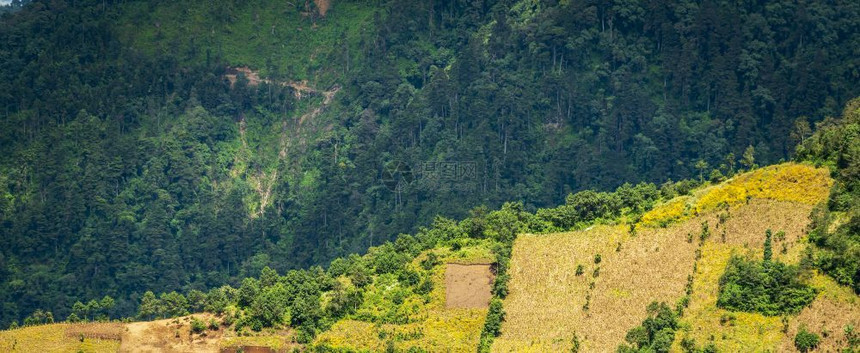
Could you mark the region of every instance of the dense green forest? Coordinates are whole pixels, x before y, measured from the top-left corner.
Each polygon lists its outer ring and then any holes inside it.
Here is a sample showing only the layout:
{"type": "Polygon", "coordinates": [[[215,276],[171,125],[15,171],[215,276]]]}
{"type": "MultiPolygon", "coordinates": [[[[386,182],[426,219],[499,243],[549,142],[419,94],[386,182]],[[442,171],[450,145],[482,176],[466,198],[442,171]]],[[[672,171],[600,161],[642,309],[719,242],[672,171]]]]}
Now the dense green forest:
{"type": "MultiPolygon", "coordinates": [[[[520,201],[526,211],[564,203],[570,193],[584,189],[611,190],[626,182],[680,180],[718,169],[730,174],[745,151],[761,165],[792,157],[795,144],[808,141],[816,123],[839,114],[844,102],[860,93],[860,5],[855,1],[427,1],[387,0],[383,1],[277,2],[264,0],[204,2],[58,0],[32,2],[2,14],[0,32],[0,252],[0,328],[41,308],[65,319],[75,303],[116,297],[108,316],[134,315],[145,292],[205,291],[258,274],[266,265],[281,273],[363,250],[430,223],[436,215],[464,219],[475,206],[499,207],[504,201],[520,201]],[[243,65],[270,79],[258,83],[240,73],[234,85],[224,77],[243,65]]],[[[842,256],[859,218],[854,217],[834,235],[821,234],[818,264],[846,284],[858,284],[856,261],[842,256]]],[[[857,210],[855,196],[857,175],[843,175],[831,205],[837,211],[857,210]]],[[[837,156],[821,149],[801,150],[810,159],[829,160],[840,168],[856,164],[856,147],[844,147],[837,156]]],[[[820,143],[852,145],[840,136],[820,143]]]]}

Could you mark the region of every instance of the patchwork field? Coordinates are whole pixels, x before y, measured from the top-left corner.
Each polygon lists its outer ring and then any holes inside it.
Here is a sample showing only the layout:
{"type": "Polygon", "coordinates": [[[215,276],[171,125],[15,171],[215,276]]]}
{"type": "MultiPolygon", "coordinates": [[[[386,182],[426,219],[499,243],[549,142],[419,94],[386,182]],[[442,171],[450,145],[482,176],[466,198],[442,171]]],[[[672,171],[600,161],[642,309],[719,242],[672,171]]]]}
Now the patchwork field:
{"type": "Polygon", "coordinates": [[[740,175],[724,183],[704,188],[661,204],[645,215],[632,235],[628,226],[596,226],[583,231],[543,235],[520,235],[515,242],[511,262],[510,294],[504,302],[506,319],[492,348],[494,352],[568,351],[576,334],[583,352],[615,351],[629,329],[639,324],[646,316],[646,306],[653,301],[664,301],[673,305],[686,294],[688,281],[693,281],[689,306],[681,319],[681,328],[675,337],[674,349],[680,351],[681,338],[693,338],[700,344],[713,341],[720,351],[793,351],[793,336],[800,324],[840,332],[849,321],[826,315],[852,305],[838,317],[857,317],[857,296],[835,285],[817,285],[822,291],[818,299],[796,318],[789,318],[787,332],[782,318],[743,313],[732,313],[716,308],[719,280],[732,253],[760,258],[767,228],[785,234],[774,242],[774,258],[787,263],[797,263],[806,244],[805,234],[813,204],[826,200],[831,183],[826,170],[795,164],[783,164],[740,175]],[[734,324],[725,323],[730,314],[734,324]],[[829,295],[833,290],[841,295],[829,295]]]}

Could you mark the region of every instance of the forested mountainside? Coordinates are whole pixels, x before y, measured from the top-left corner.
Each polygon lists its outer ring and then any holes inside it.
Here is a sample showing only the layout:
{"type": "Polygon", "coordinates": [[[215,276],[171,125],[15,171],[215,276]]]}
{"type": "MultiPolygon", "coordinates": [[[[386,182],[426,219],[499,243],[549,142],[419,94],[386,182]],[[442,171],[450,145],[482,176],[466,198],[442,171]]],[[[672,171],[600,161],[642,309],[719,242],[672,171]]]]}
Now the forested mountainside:
{"type": "MultiPolygon", "coordinates": [[[[609,191],[626,182],[659,182],[734,171],[742,159],[747,168],[786,159],[825,117],[838,115],[843,104],[860,92],[860,5],[855,1],[442,1],[120,1],[34,1],[0,18],[0,115],[0,291],[2,327],[41,308],[65,319],[73,303],[110,296],[117,299],[109,316],[133,315],[144,292],[205,290],[258,274],[265,265],[280,271],[317,264],[417,230],[438,215],[459,218],[506,201],[522,201],[526,211],[562,203],[570,192],[590,188],[609,191]]],[[[832,262],[832,273],[852,264],[832,262]]]]}

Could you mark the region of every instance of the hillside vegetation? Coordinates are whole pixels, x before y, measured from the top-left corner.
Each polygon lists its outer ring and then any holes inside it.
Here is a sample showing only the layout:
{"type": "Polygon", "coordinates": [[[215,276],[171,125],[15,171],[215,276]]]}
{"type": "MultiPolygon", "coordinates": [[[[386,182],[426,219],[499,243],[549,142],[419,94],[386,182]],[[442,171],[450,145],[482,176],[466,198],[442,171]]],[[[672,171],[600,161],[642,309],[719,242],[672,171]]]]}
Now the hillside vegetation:
{"type": "MultiPolygon", "coordinates": [[[[757,262],[769,248],[772,263],[799,264],[810,252],[807,237],[813,204],[826,200],[831,180],[824,169],[790,162],[740,174],[724,182],[699,187],[685,195],[660,201],[653,207],[643,206],[644,215],[599,208],[601,198],[607,202],[630,191],[588,196],[589,192],[571,196],[568,204],[530,214],[514,204],[458,222],[442,219],[413,236],[403,234],[395,242],[371,249],[367,255],[336,259],[327,270],[293,271],[282,277],[266,267],[258,278],[247,278],[239,288],[223,287],[200,297],[190,293],[179,303],[162,294],[152,313],[142,304],[140,315],[173,316],[199,307],[215,314],[128,324],[63,324],[43,325],[1,332],[0,345],[12,351],[19,348],[64,351],[134,347],[196,351],[266,346],[276,350],[303,347],[318,351],[474,351],[476,346],[498,352],[551,351],[611,351],[621,344],[640,344],[630,335],[640,323],[670,314],[674,329],[665,341],[653,341],[654,346],[681,352],[698,349],[772,351],[795,350],[795,335],[803,329],[818,335],[819,349],[856,348],[856,335],[848,329],[859,324],[860,297],[820,273],[798,278],[815,290],[815,299],[797,311],[776,315],[723,308],[718,302],[725,272],[734,255],[757,262]],[[473,297],[492,294],[494,298],[475,307],[458,307],[450,295],[451,285],[463,286],[448,273],[452,264],[482,266],[493,265],[495,277],[471,287],[473,297]],[[689,202],[685,210],[695,213],[650,226],[645,219],[680,201],[689,202]],[[696,214],[697,199],[712,200],[715,192],[726,197],[717,206],[696,214]],[[769,192],[763,185],[804,194],[769,192]],[[574,231],[557,232],[564,223],[576,225],[574,231]],[[490,325],[494,313],[500,314],[499,329],[490,325]],[[735,192],[757,196],[737,199],[735,192]],[[77,332],[89,333],[82,342],[77,332]],[[592,209],[595,213],[567,213],[592,209]],[[664,310],[657,302],[668,303],[664,310]]],[[[622,209],[635,210],[647,197],[622,209]]]]}
{"type": "MultiPolygon", "coordinates": [[[[795,144],[808,141],[815,126],[860,92],[856,49],[860,40],[860,6],[856,1],[744,2],[665,0],[643,1],[356,1],[192,1],[39,0],[2,10],[0,32],[0,255],[0,328],[23,320],[41,310],[64,320],[78,307],[110,296],[116,303],[98,314],[113,318],[132,316],[146,292],[206,292],[226,284],[235,287],[267,266],[279,272],[325,264],[337,257],[365,251],[432,222],[437,215],[461,220],[481,204],[495,210],[508,201],[519,201],[528,212],[565,203],[568,195],[582,190],[611,191],[626,183],[658,182],[734,174],[740,163],[746,169],[790,158],[795,144]],[[399,187],[382,182],[394,171],[408,176],[399,187]]],[[[854,283],[855,262],[821,255],[821,264],[842,283],[854,283]]],[[[830,249],[841,249],[841,241],[818,239],[830,249]]]]}

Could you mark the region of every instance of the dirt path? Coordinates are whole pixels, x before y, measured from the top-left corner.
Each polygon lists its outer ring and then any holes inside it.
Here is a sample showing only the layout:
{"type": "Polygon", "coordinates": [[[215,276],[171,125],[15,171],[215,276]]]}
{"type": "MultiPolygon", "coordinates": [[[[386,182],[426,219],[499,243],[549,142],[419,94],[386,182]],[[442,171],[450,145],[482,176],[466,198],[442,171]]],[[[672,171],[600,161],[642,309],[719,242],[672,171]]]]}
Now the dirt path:
{"type": "Polygon", "coordinates": [[[308,80],[294,81],[276,81],[265,78],[261,78],[258,72],[254,71],[248,67],[227,67],[224,77],[230,82],[231,86],[235,85],[240,74],[242,74],[248,81],[248,86],[257,86],[262,83],[273,84],[293,88],[296,99],[300,100],[306,96],[317,94],[322,94],[325,98],[323,105],[328,105],[331,101],[334,95],[341,88],[337,85],[327,91],[322,91],[308,85],[308,80]]]}
{"type": "Polygon", "coordinates": [[[448,264],[445,275],[446,295],[446,308],[487,308],[491,297],[491,288],[494,277],[490,269],[490,265],[484,264],[470,265],[448,264]]]}

